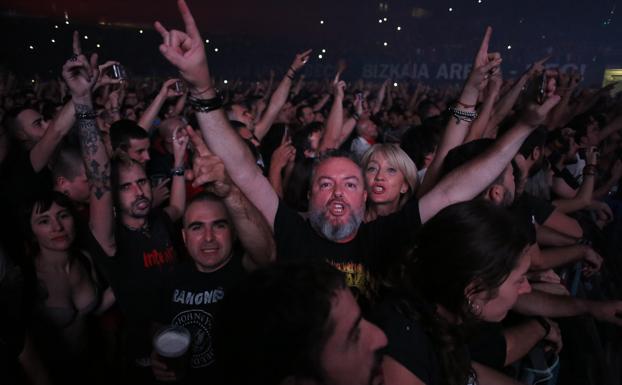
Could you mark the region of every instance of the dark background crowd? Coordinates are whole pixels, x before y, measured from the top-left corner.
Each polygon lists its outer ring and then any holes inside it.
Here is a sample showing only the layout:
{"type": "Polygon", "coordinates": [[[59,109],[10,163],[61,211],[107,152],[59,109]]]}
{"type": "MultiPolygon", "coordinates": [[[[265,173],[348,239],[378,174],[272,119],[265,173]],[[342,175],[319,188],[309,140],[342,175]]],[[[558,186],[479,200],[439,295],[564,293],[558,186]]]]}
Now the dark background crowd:
{"type": "Polygon", "coordinates": [[[622,92],[605,71],[622,67],[622,48],[616,2],[455,2],[264,2],[190,3],[163,3],[33,4],[22,2],[2,6],[0,33],[6,37],[0,49],[0,373],[1,383],[62,384],[193,383],[252,384],[620,384],[622,377],[622,92]]]}

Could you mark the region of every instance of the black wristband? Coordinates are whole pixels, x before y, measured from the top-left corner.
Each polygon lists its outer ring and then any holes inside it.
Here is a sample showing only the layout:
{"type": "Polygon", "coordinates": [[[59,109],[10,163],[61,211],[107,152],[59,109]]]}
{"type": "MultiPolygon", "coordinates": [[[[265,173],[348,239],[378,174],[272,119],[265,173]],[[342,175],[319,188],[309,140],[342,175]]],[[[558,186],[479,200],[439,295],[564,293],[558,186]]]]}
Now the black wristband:
{"type": "Polygon", "coordinates": [[[224,102],[222,97],[220,93],[217,93],[215,97],[208,99],[201,99],[190,96],[188,98],[188,102],[193,109],[197,112],[207,113],[218,109],[222,108],[224,102]]]}
{"type": "Polygon", "coordinates": [[[549,334],[551,329],[551,325],[549,323],[545,318],[541,316],[538,316],[534,318],[543,328],[545,330],[545,334],[543,338],[546,338],[549,334]]]}

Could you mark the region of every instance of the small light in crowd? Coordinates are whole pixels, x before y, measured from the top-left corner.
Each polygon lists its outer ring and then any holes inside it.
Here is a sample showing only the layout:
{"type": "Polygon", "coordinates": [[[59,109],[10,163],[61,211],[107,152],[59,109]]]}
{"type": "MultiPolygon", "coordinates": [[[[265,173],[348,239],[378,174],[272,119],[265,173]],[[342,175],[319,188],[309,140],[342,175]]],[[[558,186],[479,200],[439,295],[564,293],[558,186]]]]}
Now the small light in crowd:
{"type": "Polygon", "coordinates": [[[68,15],[67,11],[64,11],[64,18],[67,19],[68,19],[68,15]]]}
{"type": "Polygon", "coordinates": [[[34,46],[30,45],[29,44],[29,49],[32,50],[34,50],[34,46]]]}
{"type": "Polygon", "coordinates": [[[507,47],[508,50],[511,50],[512,48],[511,44],[510,46],[509,44],[507,47]]]}
{"type": "Polygon", "coordinates": [[[453,8],[451,6],[449,9],[449,12],[453,12],[453,8]]]}
{"type": "Polygon", "coordinates": [[[51,39],[51,42],[54,43],[56,42],[55,39],[51,39]]]}
{"type": "Polygon", "coordinates": [[[218,52],[220,50],[218,48],[214,48],[214,52],[218,52]]]}
{"type": "Polygon", "coordinates": [[[101,46],[99,43],[97,44],[96,45],[97,48],[101,48],[101,46]]]}
{"type": "Polygon", "coordinates": [[[320,20],[320,24],[324,24],[324,20],[320,20]]]}
{"type": "Polygon", "coordinates": [[[69,21],[67,19],[65,22],[66,25],[69,25],[69,21]]]}
{"type": "Polygon", "coordinates": [[[226,80],[223,80],[223,82],[224,84],[228,84],[228,80],[224,79],[226,80]]]}
{"type": "Polygon", "coordinates": [[[205,39],[205,43],[209,43],[210,42],[209,39],[205,39]]]}
{"type": "Polygon", "coordinates": [[[482,0],[479,0],[477,1],[479,5],[480,4],[482,3],[482,0]]]}
{"type": "Polygon", "coordinates": [[[86,34],[84,37],[85,40],[88,40],[88,36],[86,34]]]}
{"type": "Polygon", "coordinates": [[[393,85],[394,87],[398,87],[398,83],[396,82],[394,82],[393,85]]]}
{"type": "Polygon", "coordinates": [[[322,54],[318,54],[318,59],[322,59],[323,57],[323,55],[322,54]]]}
{"type": "Polygon", "coordinates": [[[141,29],[137,32],[139,32],[139,34],[143,34],[143,30],[141,29]]]}
{"type": "Polygon", "coordinates": [[[35,83],[36,82],[34,78],[33,80],[32,78],[31,83],[35,83]]]}
{"type": "Polygon", "coordinates": [[[388,42],[384,42],[383,45],[384,46],[386,46],[384,47],[388,46],[388,42]]]}
{"type": "Polygon", "coordinates": [[[58,25],[54,25],[54,28],[57,29],[60,27],[58,25]]]}
{"type": "Polygon", "coordinates": [[[326,49],[322,49],[322,53],[326,53],[326,49]]]}
{"type": "Polygon", "coordinates": [[[379,18],[378,23],[382,23],[383,21],[384,20],[380,19],[379,18]]]}
{"type": "Polygon", "coordinates": [[[388,20],[385,16],[383,19],[384,22],[387,22],[388,20]]]}
{"type": "Polygon", "coordinates": [[[401,31],[402,27],[401,29],[401,26],[397,26],[396,30],[399,31],[401,31]]]}

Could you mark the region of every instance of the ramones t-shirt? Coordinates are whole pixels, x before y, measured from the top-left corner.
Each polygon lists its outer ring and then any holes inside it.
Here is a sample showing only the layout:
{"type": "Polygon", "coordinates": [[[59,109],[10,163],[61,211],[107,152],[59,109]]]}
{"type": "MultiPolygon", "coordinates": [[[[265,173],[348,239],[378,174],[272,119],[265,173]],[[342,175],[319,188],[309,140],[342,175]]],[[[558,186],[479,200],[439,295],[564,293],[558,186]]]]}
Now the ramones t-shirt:
{"type": "Polygon", "coordinates": [[[239,283],[246,275],[242,262],[243,251],[237,246],[230,261],[219,270],[209,273],[199,272],[191,261],[186,261],[176,266],[170,271],[165,274],[165,279],[161,280],[161,284],[154,293],[158,300],[154,309],[152,319],[160,324],[167,325],[183,326],[189,330],[192,336],[192,341],[190,357],[190,369],[184,383],[220,383],[221,379],[215,369],[216,358],[213,345],[214,335],[214,325],[221,304],[228,290],[239,283]]]}

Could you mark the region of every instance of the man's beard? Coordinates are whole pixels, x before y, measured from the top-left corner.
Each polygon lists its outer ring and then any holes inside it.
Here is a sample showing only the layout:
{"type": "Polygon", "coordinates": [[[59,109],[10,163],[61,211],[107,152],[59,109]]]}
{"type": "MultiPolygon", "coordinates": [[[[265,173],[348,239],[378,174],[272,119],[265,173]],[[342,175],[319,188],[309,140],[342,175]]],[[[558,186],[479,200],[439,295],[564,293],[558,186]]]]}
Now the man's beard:
{"type": "Polygon", "coordinates": [[[131,217],[138,218],[143,218],[148,216],[150,212],[151,206],[151,200],[145,197],[142,197],[138,198],[131,204],[129,212],[131,217]],[[140,202],[146,202],[148,205],[147,209],[142,210],[137,207],[140,202]]]}
{"type": "Polygon", "coordinates": [[[311,208],[309,212],[309,221],[314,230],[315,230],[327,239],[334,242],[338,242],[349,237],[357,231],[364,217],[364,206],[354,212],[348,204],[347,208],[352,210],[345,223],[334,224],[327,218],[328,209],[326,208],[319,209],[311,208]]]}

